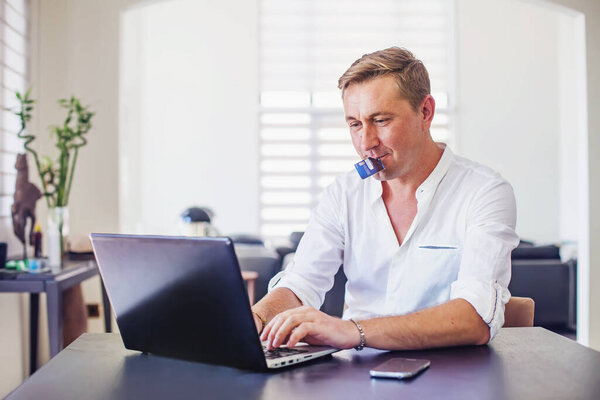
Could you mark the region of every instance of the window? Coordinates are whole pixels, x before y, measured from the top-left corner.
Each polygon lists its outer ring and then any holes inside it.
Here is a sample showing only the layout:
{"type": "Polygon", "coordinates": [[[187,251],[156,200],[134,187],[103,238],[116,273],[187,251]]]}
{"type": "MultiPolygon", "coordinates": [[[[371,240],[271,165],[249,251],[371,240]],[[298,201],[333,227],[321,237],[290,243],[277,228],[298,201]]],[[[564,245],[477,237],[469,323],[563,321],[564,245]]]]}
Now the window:
{"type": "MultiPolygon", "coordinates": [[[[17,137],[17,133],[20,128],[20,119],[10,111],[5,110],[6,107],[12,108],[17,106],[15,91],[23,92],[26,88],[28,80],[28,66],[29,62],[28,49],[28,41],[29,5],[27,0],[0,0],[0,85],[2,94],[1,98],[2,106],[0,112],[0,241],[16,241],[12,232],[11,209],[16,180],[15,162],[17,154],[23,152],[23,141],[17,137]]],[[[17,247],[9,245],[9,251],[13,252],[17,247]]],[[[30,164],[30,178],[33,168],[30,164]]]]}
{"type": "Polygon", "coordinates": [[[344,120],[340,94],[336,82],[350,64],[363,54],[393,46],[406,47],[425,63],[430,75],[433,96],[436,100],[436,115],[431,131],[435,140],[452,144],[453,139],[451,127],[452,41],[453,36],[451,0],[375,0],[367,2],[355,0],[260,0],[260,102],[259,107],[260,153],[260,220],[261,234],[270,239],[285,238],[294,230],[304,230],[312,208],[317,204],[321,192],[339,174],[352,169],[358,158],[351,144],[347,126],[344,120]]]}

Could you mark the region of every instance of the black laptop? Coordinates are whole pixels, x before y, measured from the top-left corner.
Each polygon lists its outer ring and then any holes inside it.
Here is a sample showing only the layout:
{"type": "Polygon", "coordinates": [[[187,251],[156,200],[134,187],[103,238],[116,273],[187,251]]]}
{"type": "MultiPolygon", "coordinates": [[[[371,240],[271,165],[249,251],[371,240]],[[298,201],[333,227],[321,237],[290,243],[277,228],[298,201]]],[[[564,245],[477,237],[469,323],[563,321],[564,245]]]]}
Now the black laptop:
{"type": "Polygon", "coordinates": [[[335,352],[335,348],[302,344],[292,348],[283,348],[267,351],[258,336],[247,294],[231,239],[226,238],[143,236],[92,233],[90,236],[101,275],[114,311],[125,348],[158,355],[254,370],[278,368],[306,361],[335,352]]]}

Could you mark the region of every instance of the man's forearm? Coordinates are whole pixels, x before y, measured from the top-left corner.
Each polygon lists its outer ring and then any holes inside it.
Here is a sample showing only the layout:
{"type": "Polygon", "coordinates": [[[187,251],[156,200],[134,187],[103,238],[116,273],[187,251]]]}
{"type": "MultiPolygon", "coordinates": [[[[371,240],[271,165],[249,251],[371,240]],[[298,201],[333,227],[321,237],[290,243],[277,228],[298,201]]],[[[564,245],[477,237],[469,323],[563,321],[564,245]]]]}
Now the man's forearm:
{"type": "Polygon", "coordinates": [[[284,288],[277,288],[269,293],[253,306],[252,310],[258,314],[268,322],[275,316],[283,311],[301,306],[302,302],[298,298],[290,289],[284,288]]]}
{"type": "Polygon", "coordinates": [[[463,299],[455,299],[443,304],[402,316],[385,317],[359,321],[365,332],[367,346],[387,350],[402,350],[463,345],[486,344],[489,340],[489,327],[480,317],[470,303],[463,299]]]}

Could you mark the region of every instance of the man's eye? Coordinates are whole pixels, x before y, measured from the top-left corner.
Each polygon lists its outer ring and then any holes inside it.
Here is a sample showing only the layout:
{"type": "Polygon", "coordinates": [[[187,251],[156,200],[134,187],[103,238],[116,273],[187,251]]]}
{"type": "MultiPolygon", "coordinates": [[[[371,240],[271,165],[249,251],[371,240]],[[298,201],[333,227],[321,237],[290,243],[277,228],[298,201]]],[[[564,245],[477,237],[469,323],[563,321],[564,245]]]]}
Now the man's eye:
{"type": "Polygon", "coordinates": [[[349,126],[351,128],[355,128],[359,126],[360,124],[356,122],[352,123],[350,123],[349,126]]]}
{"type": "Polygon", "coordinates": [[[386,122],[390,120],[387,118],[385,119],[377,119],[376,118],[375,123],[380,124],[386,123],[386,122]]]}

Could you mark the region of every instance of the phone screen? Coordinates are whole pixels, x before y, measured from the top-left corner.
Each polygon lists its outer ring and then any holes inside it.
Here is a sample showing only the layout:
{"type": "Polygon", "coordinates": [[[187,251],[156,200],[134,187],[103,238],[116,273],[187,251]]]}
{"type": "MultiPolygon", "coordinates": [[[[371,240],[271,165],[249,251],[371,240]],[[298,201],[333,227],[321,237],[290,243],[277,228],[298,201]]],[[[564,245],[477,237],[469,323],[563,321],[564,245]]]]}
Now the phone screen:
{"type": "Polygon", "coordinates": [[[430,361],[422,359],[398,358],[392,358],[370,370],[370,376],[378,378],[393,378],[400,379],[414,376],[431,365],[430,361]]]}

